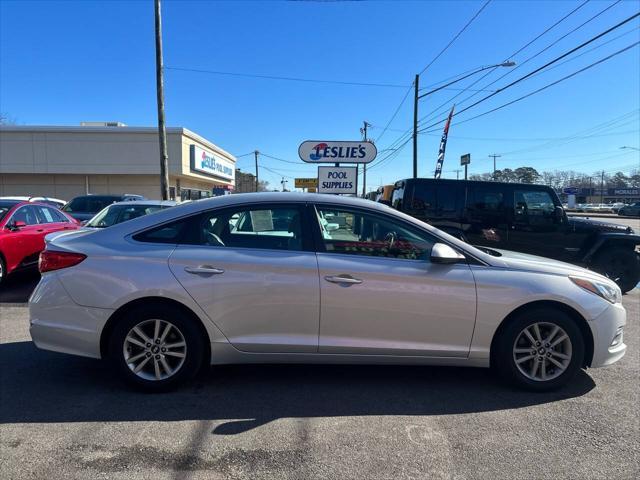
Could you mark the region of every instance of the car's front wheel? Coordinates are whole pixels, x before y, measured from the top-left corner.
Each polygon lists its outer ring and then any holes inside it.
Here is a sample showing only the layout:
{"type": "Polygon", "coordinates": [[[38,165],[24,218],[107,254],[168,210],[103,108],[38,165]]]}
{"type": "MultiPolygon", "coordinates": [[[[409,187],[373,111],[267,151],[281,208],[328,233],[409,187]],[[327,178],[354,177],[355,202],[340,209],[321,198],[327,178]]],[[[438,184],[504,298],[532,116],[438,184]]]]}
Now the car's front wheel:
{"type": "Polygon", "coordinates": [[[115,326],[109,342],[109,354],[112,364],[126,382],[135,387],[151,391],[166,391],[174,388],[195,376],[202,363],[203,347],[204,343],[198,328],[194,325],[194,321],[178,309],[164,306],[142,306],[128,312],[115,326]]]}
{"type": "Polygon", "coordinates": [[[640,281],[640,258],[636,252],[631,248],[618,247],[601,249],[604,250],[596,256],[593,266],[595,271],[606,276],[617,283],[623,293],[626,293],[634,288],[640,281]]]}
{"type": "Polygon", "coordinates": [[[511,320],[497,340],[496,351],[492,359],[493,364],[505,379],[518,386],[535,391],[547,391],[559,388],[572,379],[582,366],[584,355],[584,341],[581,333],[574,320],[562,311],[549,308],[539,308],[524,312],[511,320]]]}

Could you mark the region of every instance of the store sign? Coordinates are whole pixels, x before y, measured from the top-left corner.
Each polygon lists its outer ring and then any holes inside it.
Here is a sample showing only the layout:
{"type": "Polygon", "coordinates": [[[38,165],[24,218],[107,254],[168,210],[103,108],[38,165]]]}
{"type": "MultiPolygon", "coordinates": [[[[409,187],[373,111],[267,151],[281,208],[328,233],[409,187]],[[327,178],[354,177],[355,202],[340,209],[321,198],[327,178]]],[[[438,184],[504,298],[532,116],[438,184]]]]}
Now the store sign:
{"type": "Polygon", "coordinates": [[[295,178],[295,188],[317,188],[318,184],[318,179],[316,178],[295,178]]]}
{"type": "Polygon", "coordinates": [[[335,194],[355,194],[357,190],[357,167],[340,167],[320,166],[318,169],[318,193],[335,194]]]}
{"type": "Polygon", "coordinates": [[[311,163],[368,163],[374,160],[377,154],[377,150],[374,144],[369,142],[345,141],[305,141],[299,147],[298,152],[300,157],[304,162],[311,163]]]}
{"type": "Polygon", "coordinates": [[[216,177],[233,182],[235,178],[235,164],[219,155],[192,144],[190,148],[190,153],[191,169],[196,172],[216,177]]]}
{"type": "Polygon", "coordinates": [[[640,194],[640,190],[636,189],[615,189],[614,191],[614,195],[625,195],[636,196],[640,194]]]}
{"type": "Polygon", "coordinates": [[[460,161],[460,166],[469,165],[471,161],[471,155],[469,154],[465,154],[461,156],[460,161]]]}
{"type": "Polygon", "coordinates": [[[563,193],[567,195],[577,195],[579,190],[577,187],[566,187],[563,189],[563,193]]]}

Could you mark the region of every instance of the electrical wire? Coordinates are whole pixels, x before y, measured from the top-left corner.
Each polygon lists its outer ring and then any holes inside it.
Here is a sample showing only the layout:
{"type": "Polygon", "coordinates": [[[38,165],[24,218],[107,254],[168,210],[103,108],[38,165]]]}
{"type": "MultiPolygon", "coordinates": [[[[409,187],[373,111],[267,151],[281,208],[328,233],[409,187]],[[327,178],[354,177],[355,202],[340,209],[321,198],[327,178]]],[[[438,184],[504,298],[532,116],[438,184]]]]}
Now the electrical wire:
{"type": "Polygon", "coordinates": [[[430,63],[425,66],[419,73],[420,76],[423,73],[442,55],[473,22],[482,12],[489,4],[492,0],[487,0],[469,21],[464,26],[451,40],[433,59],[430,63]]]}
{"type": "Polygon", "coordinates": [[[571,78],[613,58],[623,53],[640,44],[640,41],[634,43],[582,68],[553,82],[520,97],[489,110],[466,119],[456,122],[456,125],[468,122],[484,116],[523,100],[571,78]]]}
{"type": "MultiPolygon", "coordinates": [[[[615,25],[566,52],[532,71],[520,77],[512,82],[466,107],[460,110],[453,115],[455,117],[493,97],[498,94],[516,85],[551,65],[556,63],[577,51],[592,43],[602,37],[640,16],[640,13],[636,13],[615,25]]],[[[446,121],[446,118],[421,129],[421,131],[425,131],[446,121]]],[[[616,53],[616,55],[632,47],[633,45],[616,53]]]]}
{"type": "MultiPolygon", "coordinates": [[[[578,11],[590,1],[587,0],[566,14],[531,40],[507,57],[504,61],[506,61],[513,58],[567,19],[578,11]]],[[[430,120],[438,116],[442,108],[448,108],[452,101],[454,100],[465,92],[460,92],[443,103],[435,109],[431,113],[426,115],[419,120],[419,123],[430,120]]],[[[494,72],[499,67],[495,67],[472,83],[468,87],[472,87],[494,72]]],[[[575,31],[604,12],[605,11],[601,11],[579,27],[573,29],[570,33],[575,31]]],[[[462,104],[475,95],[473,95],[457,102],[458,105],[462,104]]],[[[524,60],[524,64],[539,54],[539,53],[531,57],[524,60]]],[[[514,70],[519,68],[519,65],[514,68],[514,70]]],[[[611,7],[607,7],[606,10],[611,7]]]]}
{"type": "MultiPolygon", "coordinates": [[[[517,70],[549,49],[556,45],[566,37],[588,24],[622,1],[623,0],[617,0],[617,1],[609,5],[576,27],[575,27],[533,55],[521,62],[513,68],[509,70],[496,79],[485,85],[486,88],[496,83],[507,76],[510,75],[517,70]]],[[[459,106],[463,104],[467,101],[476,96],[479,92],[476,92],[457,103],[459,106]]]]}

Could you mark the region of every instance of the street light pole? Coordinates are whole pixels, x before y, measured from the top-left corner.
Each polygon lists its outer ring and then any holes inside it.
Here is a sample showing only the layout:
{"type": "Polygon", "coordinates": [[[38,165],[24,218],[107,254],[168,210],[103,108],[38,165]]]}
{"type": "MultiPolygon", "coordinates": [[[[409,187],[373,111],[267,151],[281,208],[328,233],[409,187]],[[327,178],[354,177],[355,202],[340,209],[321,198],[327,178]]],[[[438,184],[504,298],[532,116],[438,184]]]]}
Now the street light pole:
{"type": "Polygon", "coordinates": [[[493,65],[482,67],[462,77],[452,81],[446,84],[419,95],[419,74],[415,75],[414,86],[414,107],[413,130],[413,178],[417,178],[418,165],[417,164],[417,146],[418,124],[418,101],[426,96],[446,88],[473,75],[488,69],[499,67],[512,67],[516,65],[514,61],[507,61],[493,65]]]}
{"type": "Polygon", "coordinates": [[[162,47],[162,36],[161,9],[160,0],[155,0],[155,35],[156,57],[156,76],[157,98],[158,121],[160,160],[160,178],[161,200],[169,200],[168,160],[164,102],[163,60],[162,47]]]}
{"type": "Polygon", "coordinates": [[[259,187],[258,168],[258,157],[259,151],[255,149],[254,153],[255,159],[255,191],[257,192],[259,191],[259,187]]]}

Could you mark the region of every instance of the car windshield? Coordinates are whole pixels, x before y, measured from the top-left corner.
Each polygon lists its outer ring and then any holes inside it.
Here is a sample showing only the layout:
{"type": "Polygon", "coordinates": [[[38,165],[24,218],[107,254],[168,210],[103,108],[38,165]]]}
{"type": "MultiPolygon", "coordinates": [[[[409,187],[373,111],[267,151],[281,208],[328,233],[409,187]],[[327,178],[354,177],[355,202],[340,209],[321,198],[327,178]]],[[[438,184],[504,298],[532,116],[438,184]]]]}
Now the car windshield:
{"type": "Polygon", "coordinates": [[[87,227],[96,228],[104,228],[133,219],[139,217],[153,213],[164,208],[168,208],[158,205],[112,205],[103,209],[86,224],[87,227]]]}
{"type": "Polygon", "coordinates": [[[11,208],[19,202],[15,201],[0,201],[0,221],[4,220],[3,219],[11,208]]]}

